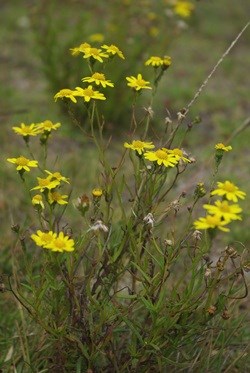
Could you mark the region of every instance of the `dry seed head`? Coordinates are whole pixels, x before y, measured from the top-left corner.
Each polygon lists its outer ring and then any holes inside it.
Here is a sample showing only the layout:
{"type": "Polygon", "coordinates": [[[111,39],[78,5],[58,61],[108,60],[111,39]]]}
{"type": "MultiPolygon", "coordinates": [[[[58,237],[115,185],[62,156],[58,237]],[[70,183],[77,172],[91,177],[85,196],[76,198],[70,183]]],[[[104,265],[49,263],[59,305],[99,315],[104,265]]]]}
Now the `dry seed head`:
{"type": "Polygon", "coordinates": [[[152,228],[153,226],[155,221],[152,213],[148,213],[144,218],[143,220],[145,224],[150,225],[152,228]]]}
{"type": "Polygon", "coordinates": [[[192,235],[195,240],[201,240],[202,232],[198,231],[200,230],[195,230],[192,235]]]}
{"type": "Polygon", "coordinates": [[[150,118],[153,118],[154,114],[154,112],[151,106],[147,107],[148,108],[144,107],[144,109],[148,114],[150,118]]]}
{"type": "Polygon", "coordinates": [[[109,229],[108,228],[101,220],[97,220],[90,228],[88,231],[97,231],[102,230],[104,232],[108,232],[109,229]]]}
{"type": "Polygon", "coordinates": [[[165,124],[168,125],[172,123],[172,119],[171,121],[170,117],[166,116],[168,117],[165,117],[165,124]]]}
{"type": "Polygon", "coordinates": [[[205,278],[211,277],[211,274],[212,272],[210,268],[206,268],[204,275],[205,278]]]}
{"type": "Polygon", "coordinates": [[[207,310],[207,311],[209,314],[210,315],[214,315],[217,308],[215,306],[211,305],[207,310]]]}
{"type": "Polygon", "coordinates": [[[164,242],[166,246],[173,246],[173,241],[168,239],[165,239],[164,242]]]}
{"type": "Polygon", "coordinates": [[[232,247],[231,246],[227,246],[226,250],[225,250],[227,255],[229,255],[229,257],[234,259],[237,258],[238,254],[236,250],[232,247]]]}
{"type": "Polygon", "coordinates": [[[224,268],[224,263],[219,260],[218,261],[216,264],[216,266],[219,271],[223,271],[225,267],[224,268]]]}
{"type": "Polygon", "coordinates": [[[221,315],[222,318],[226,320],[230,318],[230,315],[228,311],[226,310],[225,309],[221,315]]]}

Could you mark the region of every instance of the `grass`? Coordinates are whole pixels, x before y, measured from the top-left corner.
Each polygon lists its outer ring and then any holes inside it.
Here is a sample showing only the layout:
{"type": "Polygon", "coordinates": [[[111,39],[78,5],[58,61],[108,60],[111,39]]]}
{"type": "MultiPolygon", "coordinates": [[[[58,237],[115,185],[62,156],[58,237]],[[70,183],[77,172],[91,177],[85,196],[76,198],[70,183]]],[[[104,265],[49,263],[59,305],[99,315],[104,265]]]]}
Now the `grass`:
{"type": "MultiPolygon", "coordinates": [[[[0,138],[3,163],[7,157],[15,155],[22,142],[13,138],[11,126],[23,122],[35,122],[48,118],[55,121],[59,120],[64,124],[61,133],[57,135],[51,155],[53,162],[70,176],[74,186],[73,199],[95,186],[98,173],[98,160],[94,147],[87,145],[72,126],[71,120],[63,115],[53,101],[53,93],[49,90],[42,71],[42,63],[33,49],[37,48],[29,16],[28,2],[11,1],[2,5],[3,19],[0,30],[2,57],[0,102],[2,127],[0,138]]],[[[192,26],[171,45],[168,53],[172,56],[173,64],[166,78],[160,84],[158,98],[154,108],[156,113],[155,122],[163,122],[166,106],[172,116],[189,102],[200,85],[235,36],[246,22],[250,8],[249,1],[239,0],[236,6],[234,0],[220,0],[220,2],[197,2],[197,9],[192,26]]],[[[249,43],[250,35],[248,30],[219,68],[190,112],[190,119],[200,114],[202,121],[192,133],[185,145],[191,150],[195,158],[203,160],[191,175],[192,183],[200,181],[205,175],[204,164],[212,154],[212,150],[205,150],[205,145],[227,140],[232,132],[249,116],[249,89],[247,80],[250,58],[247,47],[249,43]]],[[[226,321],[225,330],[217,334],[214,345],[208,346],[201,343],[199,348],[208,349],[208,353],[203,362],[204,371],[219,372],[222,363],[226,372],[246,372],[250,369],[246,354],[246,346],[249,335],[244,329],[245,322],[239,313],[238,324],[238,332],[234,335],[230,334],[230,325],[234,331],[236,326],[226,321]],[[224,348],[225,342],[231,338],[232,342],[224,348]]],[[[15,245],[10,225],[23,220],[23,209],[27,204],[22,192],[17,189],[17,178],[12,168],[5,165],[1,170],[0,216],[3,222],[1,232],[4,242],[1,257],[1,266],[5,275],[11,274],[13,265],[11,251],[22,257],[15,245]]],[[[25,346],[27,337],[35,343],[36,338],[33,334],[34,325],[27,322],[20,308],[7,291],[1,294],[0,303],[1,307],[2,333],[0,344],[3,353],[0,359],[0,368],[12,346],[15,353],[20,347],[20,339],[23,344],[23,355],[32,360],[37,356],[29,357],[25,346]]],[[[235,150],[234,158],[225,159],[220,174],[222,178],[232,177],[235,181],[239,180],[243,189],[250,192],[249,172],[249,152],[248,130],[236,137],[232,144],[235,150]]],[[[127,130],[121,128],[110,147],[110,160],[116,159],[122,143],[126,140],[127,130]]],[[[249,246],[250,241],[247,229],[238,225],[230,235],[231,242],[240,241],[249,246]]],[[[60,2],[60,13],[67,19],[67,10],[74,14],[72,2],[60,2]]],[[[194,359],[192,363],[176,365],[178,371],[196,370],[194,359]]],[[[246,201],[243,205],[245,212],[244,227],[249,225],[250,219],[246,201]]],[[[69,213],[72,217],[73,226],[80,224],[79,219],[74,217],[73,207],[69,206],[69,213]]],[[[189,191],[190,174],[179,188],[189,191]]],[[[186,353],[189,357],[193,354],[197,356],[197,351],[187,349],[186,353]]],[[[19,365],[19,371],[28,372],[28,367],[19,365]]],[[[247,304],[242,301],[242,314],[247,304]]],[[[10,366],[6,372],[15,371],[10,366]]]]}

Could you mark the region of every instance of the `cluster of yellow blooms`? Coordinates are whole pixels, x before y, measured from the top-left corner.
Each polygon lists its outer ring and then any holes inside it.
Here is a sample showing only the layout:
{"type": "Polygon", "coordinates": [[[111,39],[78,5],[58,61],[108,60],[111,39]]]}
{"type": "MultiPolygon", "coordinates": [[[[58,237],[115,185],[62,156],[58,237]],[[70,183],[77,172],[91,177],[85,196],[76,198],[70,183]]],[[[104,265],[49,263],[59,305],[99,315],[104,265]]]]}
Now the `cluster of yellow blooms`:
{"type": "MultiPolygon", "coordinates": [[[[38,185],[32,188],[31,191],[38,191],[42,194],[37,194],[32,197],[32,204],[36,209],[39,212],[45,208],[45,200],[53,209],[57,203],[59,205],[64,205],[69,202],[65,201],[69,198],[66,194],[62,194],[58,191],[62,182],[69,183],[69,179],[64,176],[59,172],[51,172],[45,169],[43,173],[48,175],[43,178],[37,177],[38,185]]],[[[64,236],[63,232],[60,232],[58,236],[52,232],[44,232],[38,231],[36,235],[32,235],[32,239],[37,243],[37,245],[53,251],[70,251],[74,250],[74,241],[67,236],[64,236]]],[[[45,120],[44,122],[38,123],[34,123],[27,125],[23,123],[18,127],[14,127],[12,128],[16,134],[21,135],[26,143],[29,141],[30,136],[35,136],[39,135],[43,136],[43,140],[49,136],[52,130],[56,130],[62,125],[59,123],[53,123],[49,120],[45,120]]],[[[32,168],[38,168],[39,166],[38,161],[33,159],[29,159],[21,155],[16,158],[8,158],[7,161],[11,163],[15,164],[17,170],[23,179],[23,173],[29,172],[32,168]]]]}
{"type": "Polygon", "coordinates": [[[61,231],[58,235],[52,231],[47,232],[43,232],[39,229],[36,233],[31,235],[32,240],[36,243],[36,245],[46,249],[48,249],[55,252],[65,252],[63,251],[69,252],[74,251],[74,240],[69,237],[62,232],[61,231]]]}
{"type": "Polygon", "coordinates": [[[231,201],[238,202],[238,199],[245,199],[246,193],[240,190],[236,185],[228,180],[224,182],[217,182],[217,189],[213,190],[211,193],[212,196],[217,195],[222,196],[222,200],[217,200],[212,204],[204,204],[203,207],[209,213],[206,217],[202,217],[195,221],[194,225],[196,229],[202,229],[217,228],[223,231],[228,232],[230,228],[224,227],[234,220],[242,220],[241,216],[239,214],[243,211],[237,203],[232,204],[228,203],[231,201]]]}
{"type": "MultiPolygon", "coordinates": [[[[82,83],[90,83],[86,88],[76,87],[74,89],[64,88],[57,92],[54,97],[55,101],[59,98],[63,99],[65,98],[70,99],[73,103],[77,103],[77,97],[82,98],[84,102],[88,103],[92,100],[107,100],[104,94],[94,88],[92,84],[95,84],[98,88],[114,87],[114,83],[107,79],[104,73],[96,71],[91,73],[93,75],[82,78],[82,83]]],[[[123,59],[125,58],[121,50],[116,45],[102,45],[101,48],[92,47],[89,43],[85,42],[78,46],[70,49],[72,55],[75,56],[83,54],[83,58],[89,60],[91,67],[97,61],[104,64],[105,59],[108,61],[116,55],[123,59]]],[[[140,73],[135,76],[126,77],[127,85],[132,88],[137,92],[143,89],[152,89],[149,82],[144,79],[140,73]]],[[[161,67],[162,71],[166,70],[171,64],[171,57],[167,56],[162,57],[156,56],[151,56],[145,63],[146,66],[152,66],[155,68],[161,67]]]]}
{"type": "Polygon", "coordinates": [[[137,152],[139,156],[144,156],[144,158],[150,161],[155,162],[160,166],[162,165],[166,167],[174,167],[178,164],[180,160],[190,163],[191,161],[186,157],[184,155],[182,150],[177,148],[173,149],[169,149],[163,148],[156,150],[144,151],[147,149],[153,149],[156,147],[150,142],[145,142],[138,140],[133,140],[132,143],[124,142],[124,147],[131,149],[137,152]]]}

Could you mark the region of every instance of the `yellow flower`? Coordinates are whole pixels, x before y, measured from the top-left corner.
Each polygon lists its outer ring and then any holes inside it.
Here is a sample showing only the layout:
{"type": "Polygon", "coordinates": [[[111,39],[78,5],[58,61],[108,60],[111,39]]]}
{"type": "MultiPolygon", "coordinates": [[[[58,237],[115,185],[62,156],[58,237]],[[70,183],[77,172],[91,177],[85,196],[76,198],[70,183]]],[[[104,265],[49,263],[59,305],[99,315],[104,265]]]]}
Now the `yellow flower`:
{"type": "Polygon", "coordinates": [[[56,180],[51,180],[51,178],[50,176],[46,178],[41,178],[37,177],[38,182],[38,186],[35,187],[30,190],[39,190],[40,192],[44,192],[46,190],[50,190],[56,188],[60,183],[60,181],[56,180]]]}
{"type": "Polygon", "coordinates": [[[245,198],[246,194],[246,193],[240,190],[239,189],[236,185],[229,181],[225,181],[224,183],[222,182],[217,182],[217,186],[218,188],[212,191],[211,194],[211,195],[215,195],[224,196],[227,200],[235,202],[239,201],[238,200],[238,198],[243,199],[245,198]]]}
{"type": "Polygon", "coordinates": [[[94,197],[101,197],[103,193],[102,189],[98,188],[94,188],[92,191],[93,198],[94,197]]]}
{"type": "Polygon", "coordinates": [[[82,43],[79,47],[75,47],[70,49],[72,55],[75,56],[79,55],[80,53],[84,53],[87,48],[91,48],[91,45],[90,44],[85,42],[86,43],[82,43]]]}
{"type": "Polygon", "coordinates": [[[70,89],[64,89],[60,90],[54,97],[54,99],[56,102],[58,98],[69,98],[72,102],[76,103],[77,101],[75,97],[77,95],[76,92],[70,89]]]}
{"type": "Polygon", "coordinates": [[[145,63],[146,66],[149,66],[150,65],[154,67],[158,67],[163,65],[163,59],[161,57],[155,56],[151,56],[145,63]]]}
{"type": "Polygon", "coordinates": [[[216,200],[213,206],[208,204],[203,205],[203,208],[207,210],[209,214],[215,215],[229,222],[229,221],[234,220],[241,220],[241,218],[238,214],[243,211],[242,210],[239,206],[240,205],[234,204],[230,205],[227,200],[222,201],[216,200]]]}
{"type": "Polygon", "coordinates": [[[40,208],[44,209],[44,205],[42,195],[36,194],[38,195],[35,195],[32,199],[32,204],[33,206],[37,206],[39,207],[40,205],[40,208]]]}
{"type": "Polygon", "coordinates": [[[219,216],[215,215],[211,216],[212,215],[207,215],[206,217],[202,217],[195,221],[194,223],[195,229],[202,229],[217,228],[228,233],[229,229],[224,227],[224,226],[228,224],[230,222],[223,220],[221,220],[219,216]]]}
{"type": "Polygon", "coordinates": [[[79,96],[83,98],[85,102],[89,102],[91,99],[106,100],[106,98],[103,94],[98,91],[93,90],[92,85],[89,85],[88,87],[84,89],[80,87],[76,87],[76,88],[78,95],[79,96]]]}
{"type": "Polygon", "coordinates": [[[51,132],[51,130],[56,130],[62,125],[59,123],[54,123],[53,125],[52,121],[48,120],[45,120],[45,121],[38,124],[37,125],[37,129],[41,132],[51,132]]]}
{"type": "Polygon", "coordinates": [[[88,58],[92,58],[96,60],[97,60],[102,63],[103,62],[103,58],[107,58],[109,57],[107,53],[106,55],[101,49],[95,48],[87,48],[84,50],[84,54],[83,58],[88,59],[88,58]]]}
{"type": "Polygon", "coordinates": [[[82,79],[83,82],[94,83],[99,86],[100,85],[104,88],[106,88],[106,86],[114,87],[114,85],[110,80],[106,80],[105,75],[101,73],[96,72],[90,77],[86,77],[82,79]]]}
{"type": "Polygon", "coordinates": [[[53,173],[47,170],[44,171],[50,176],[47,178],[50,178],[50,180],[56,180],[60,182],[62,181],[68,183],[69,183],[69,178],[67,178],[63,176],[62,176],[60,172],[55,172],[53,173]]]}
{"type": "Polygon", "coordinates": [[[34,160],[30,160],[22,156],[21,156],[17,158],[8,158],[7,161],[16,165],[17,166],[16,169],[18,171],[30,171],[30,167],[38,167],[38,161],[34,160]]]}
{"type": "Polygon", "coordinates": [[[63,195],[58,192],[54,191],[55,192],[49,192],[48,195],[48,202],[51,204],[56,203],[62,205],[67,204],[68,202],[64,200],[68,198],[68,196],[67,195],[63,195]]]}
{"type": "Polygon", "coordinates": [[[36,136],[39,132],[38,132],[36,124],[33,123],[29,125],[25,125],[24,123],[21,123],[20,127],[13,127],[11,128],[15,131],[14,132],[24,137],[32,136],[36,136]]]}
{"type": "Polygon", "coordinates": [[[102,43],[104,40],[104,35],[101,33],[93,33],[95,34],[91,34],[88,39],[92,42],[97,42],[102,43]]]}
{"type": "Polygon", "coordinates": [[[191,2],[187,1],[179,1],[177,0],[177,2],[174,6],[174,12],[178,15],[184,18],[189,18],[194,8],[194,6],[191,2]]]}
{"type": "Polygon", "coordinates": [[[128,81],[127,85],[130,87],[134,88],[136,91],[140,91],[142,89],[153,89],[147,85],[151,84],[149,83],[151,82],[146,81],[143,79],[141,74],[138,74],[137,77],[132,76],[128,77],[126,77],[127,82],[128,81]]]}
{"type": "Polygon", "coordinates": [[[158,165],[162,165],[162,164],[166,167],[175,167],[178,162],[178,160],[174,154],[169,153],[169,152],[166,148],[162,148],[156,151],[147,151],[144,155],[145,158],[150,161],[156,161],[158,165]]]}
{"type": "Polygon", "coordinates": [[[45,248],[50,249],[53,251],[59,252],[63,252],[64,251],[69,252],[74,251],[74,240],[69,238],[68,236],[64,236],[64,233],[60,231],[59,235],[46,245],[45,248]]]}
{"type": "Polygon", "coordinates": [[[168,67],[172,64],[172,60],[170,56],[164,56],[163,59],[163,67],[167,68],[168,67]]]}
{"type": "Polygon", "coordinates": [[[136,151],[141,155],[144,151],[146,149],[153,149],[155,146],[151,143],[153,142],[145,142],[138,140],[133,140],[131,144],[130,144],[126,142],[125,141],[124,146],[125,148],[129,148],[136,151]]]}
{"type": "Polygon", "coordinates": [[[168,150],[169,153],[174,155],[178,161],[181,160],[184,162],[192,163],[191,162],[191,161],[183,155],[183,151],[181,149],[175,148],[176,149],[168,150]]]}
{"type": "Polygon", "coordinates": [[[56,238],[56,233],[54,233],[51,231],[47,232],[43,232],[40,230],[39,229],[36,233],[31,235],[32,240],[35,241],[36,245],[41,247],[45,247],[50,243],[56,238]]]}
{"type": "Polygon", "coordinates": [[[106,50],[106,52],[113,56],[116,55],[118,55],[120,58],[125,59],[125,58],[121,50],[116,46],[112,44],[113,45],[107,46],[109,45],[102,45],[102,48],[106,50]]]}
{"type": "Polygon", "coordinates": [[[232,146],[226,146],[222,143],[219,143],[215,145],[215,149],[217,150],[221,150],[227,152],[232,150],[232,146]]]}

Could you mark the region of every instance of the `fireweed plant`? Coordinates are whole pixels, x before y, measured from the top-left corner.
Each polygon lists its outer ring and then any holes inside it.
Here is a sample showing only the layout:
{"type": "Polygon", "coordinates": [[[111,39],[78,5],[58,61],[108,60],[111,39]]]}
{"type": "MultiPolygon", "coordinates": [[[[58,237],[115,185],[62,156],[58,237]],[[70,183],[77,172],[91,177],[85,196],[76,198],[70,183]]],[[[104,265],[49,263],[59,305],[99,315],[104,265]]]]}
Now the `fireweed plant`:
{"type": "MultiPolygon", "coordinates": [[[[26,150],[13,154],[7,159],[16,169],[36,212],[36,221],[29,227],[11,226],[20,243],[24,267],[20,273],[15,262],[16,273],[6,286],[18,302],[26,328],[19,336],[22,347],[22,360],[26,371],[61,372],[124,372],[206,371],[229,370],[234,362],[244,361],[244,347],[239,351],[234,335],[242,326],[242,318],[237,313],[239,301],[247,296],[245,276],[244,244],[231,243],[220,247],[220,237],[242,221],[242,208],[239,203],[247,196],[230,178],[221,180],[219,172],[223,157],[231,157],[232,146],[222,143],[214,144],[214,164],[210,179],[206,186],[202,181],[193,187],[193,191],[188,195],[183,191],[178,192],[176,186],[182,175],[194,167],[195,160],[188,149],[184,149],[176,135],[180,126],[184,124],[188,110],[184,109],[177,113],[177,119],[166,118],[161,136],[155,136],[150,124],[154,113],[152,108],[159,81],[171,65],[170,56],[152,56],[144,61],[149,73],[131,72],[124,81],[124,88],[131,94],[132,112],[129,136],[120,144],[121,154],[119,159],[108,161],[108,142],[103,134],[105,124],[104,115],[98,111],[98,103],[109,99],[109,90],[115,90],[116,82],[107,76],[103,67],[113,59],[120,65],[127,56],[115,45],[102,44],[97,49],[86,42],[72,48],[71,52],[88,65],[89,72],[76,87],[66,87],[55,93],[54,99],[63,101],[70,112],[73,105],[81,104],[89,117],[81,131],[95,144],[100,160],[100,174],[99,183],[71,202],[71,180],[61,169],[47,167],[47,149],[61,123],[43,122],[14,126],[12,131],[23,138],[26,150]],[[74,203],[76,213],[81,214],[81,225],[78,229],[66,221],[66,206],[74,203]],[[138,97],[145,94],[151,97],[143,118],[137,118],[135,109],[138,97]],[[33,137],[39,137],[43,156],[39,160],[32,152],[33,137]]],[[[187,134],[192,127],[189,122],[187,134]]]]}

